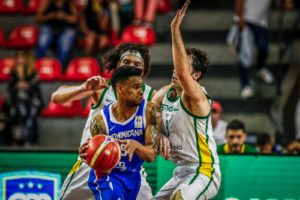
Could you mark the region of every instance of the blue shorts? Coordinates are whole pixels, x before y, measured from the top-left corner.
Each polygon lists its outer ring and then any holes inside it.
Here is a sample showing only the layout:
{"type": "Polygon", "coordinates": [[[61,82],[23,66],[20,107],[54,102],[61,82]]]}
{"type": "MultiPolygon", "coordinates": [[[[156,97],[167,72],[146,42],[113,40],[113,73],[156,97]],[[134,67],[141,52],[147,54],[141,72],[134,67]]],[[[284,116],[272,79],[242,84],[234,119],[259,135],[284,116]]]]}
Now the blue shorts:
{"type": "Polygon", "coordinates": [[[141,177],[140,172],[134,173],[125,173],[127,174],[120,172],[112,172],[108,175],[105,175],[101,176],[97,181],[95,174],[93,170],[91,170],[90,179],[91,180],[91,179],[95,180],[95,182],[91,181],[89,181],[89,186],[90,188],[93,192],[96,200],[126,200],[128,199],[133,200],[137,198],[137,195],[140,189],[141,183],[141,177]]]}

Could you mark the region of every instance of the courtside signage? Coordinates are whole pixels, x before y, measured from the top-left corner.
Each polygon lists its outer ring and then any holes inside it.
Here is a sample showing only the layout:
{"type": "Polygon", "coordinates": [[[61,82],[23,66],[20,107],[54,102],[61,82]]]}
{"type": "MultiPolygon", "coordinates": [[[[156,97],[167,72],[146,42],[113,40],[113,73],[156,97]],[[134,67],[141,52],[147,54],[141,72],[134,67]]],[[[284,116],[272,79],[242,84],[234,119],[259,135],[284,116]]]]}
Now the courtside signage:
{"type": "Polygon", "coordinates": [[[15,171],[17,172],[0,173],[0,199],[7,200],[42,200],[40,199],[47,200],[57,200],[59,196],[59,190],[61,182],[61,175],[52,173],[33,171],[15,171]]]}

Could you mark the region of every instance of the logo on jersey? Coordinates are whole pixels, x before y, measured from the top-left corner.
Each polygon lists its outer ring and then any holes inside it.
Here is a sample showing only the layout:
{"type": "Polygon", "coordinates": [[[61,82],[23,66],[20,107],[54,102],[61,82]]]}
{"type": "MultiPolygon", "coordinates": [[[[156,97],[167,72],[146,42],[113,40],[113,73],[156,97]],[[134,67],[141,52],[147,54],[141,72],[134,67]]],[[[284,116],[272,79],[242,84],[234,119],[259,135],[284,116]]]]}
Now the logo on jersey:
{"type": "Polygon", "coordinates": [[[49,173],[32,171],[19,171],[15,172],[4,173],[0,174],[0,198],[10,200],[54,200],[58,199],[59,187],[60,189],[61,176],[58,174],[49,173]]]}
{"type": "Polygon", "coordinates": [[[162,104],[161,107],[162,111],[174,112],[179,110],[177,109],[179,108],[174,108],[174,106],[170,106],[166,104],[162,104]]]}
{"type": "Polygon", "coordinates": [[[142,128],[143,123],[142,122],[142,116],[136,116],[134,122],[134,127],[137,128],[142,128]]]}

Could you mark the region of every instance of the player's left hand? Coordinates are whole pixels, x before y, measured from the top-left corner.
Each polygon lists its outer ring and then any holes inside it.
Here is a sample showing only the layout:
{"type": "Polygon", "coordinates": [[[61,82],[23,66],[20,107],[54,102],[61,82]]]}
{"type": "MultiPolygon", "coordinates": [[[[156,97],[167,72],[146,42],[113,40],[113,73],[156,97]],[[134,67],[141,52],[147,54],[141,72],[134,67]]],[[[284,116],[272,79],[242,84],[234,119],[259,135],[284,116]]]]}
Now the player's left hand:
{"type": "Polygon", "coordinates": [[[82,161],[86,163],[87,163],[86,159],[87,155],[86,151],[88,147],[89,143],[89,142],[91,138],[88,138],[78,149],[79,154],[82,161]]]}
{"type": "Polygon", "coordinates": [[[176,29],[180,29],[179,28],[186,13],[186,11],[190,3],[190,0],[186,0],[184,4],[180,10],[178,10],[175,17],[171,23],[171,28],[172,30],[176,29]]]}
{"type": "Polygon", "coordinates": [[[126,150],[128,154],[128,158],[131,163],[132,159],[132,158],[135,152],[141,148],[142,148],[142,144],[137,141],[133,140],[128,139],[130,140],[119,140],[119,141],[121,144],[125,144],[125,150],[126,150]]]}

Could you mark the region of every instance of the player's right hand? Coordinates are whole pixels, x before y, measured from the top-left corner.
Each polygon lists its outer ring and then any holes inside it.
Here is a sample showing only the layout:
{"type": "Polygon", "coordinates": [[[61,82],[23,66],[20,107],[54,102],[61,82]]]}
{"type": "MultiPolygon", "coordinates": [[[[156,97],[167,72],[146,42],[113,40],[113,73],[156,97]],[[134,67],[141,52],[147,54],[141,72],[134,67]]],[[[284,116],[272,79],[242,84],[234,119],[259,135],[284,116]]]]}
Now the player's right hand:
{"type": "Polygon", "coordinates": [[[169,157],[170,147],[170,143],[169,139],[165,136],[161,135],[161,137],[159,139],[159,152],[161,156],[167,160],[169,160],[170,156],[169,157]]]}
{"type": "Polygon", "coordinates": [[[83,82],[83,86],[85,90],[92,90],[94,91],[99,90],[103,88],[109,87],[109,86],[106,79],[100,76],[95,76],[88,78],[84,84],[83,82]]]}
{"type": "Polygon", "coordinates": [[[78,150],[79,154],[80,157],[83,162],[87,163],[86,159],[87,155],[86,151],[88,147],[89,143],[89,142],[91,138],[88,138],[79,148],[78,150]]]}

